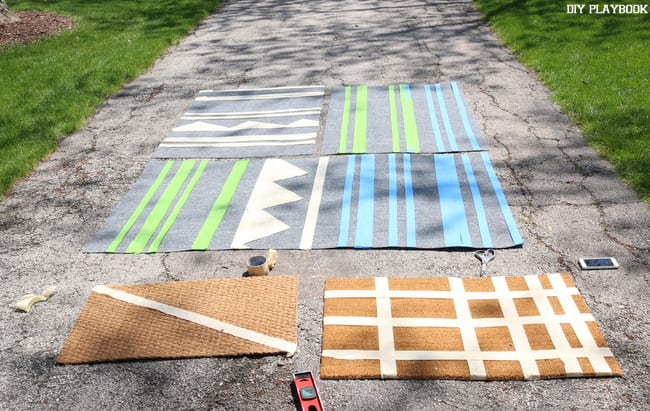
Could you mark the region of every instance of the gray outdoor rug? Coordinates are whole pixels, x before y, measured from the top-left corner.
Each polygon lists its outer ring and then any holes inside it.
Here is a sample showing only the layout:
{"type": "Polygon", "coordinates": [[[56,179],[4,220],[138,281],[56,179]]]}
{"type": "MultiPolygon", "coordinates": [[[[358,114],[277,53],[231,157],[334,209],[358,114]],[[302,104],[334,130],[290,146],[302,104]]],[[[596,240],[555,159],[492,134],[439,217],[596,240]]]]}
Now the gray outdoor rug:
{"type": "Polygon", "coordinates": [[[522,240],[499,182],[486,151],[460,154],[415,155],[405,154],[335,156],[311,158],[222,161],[198,160],[153,160],[86,249],[87,252],[145,253],[190,250],[254,248],[259,249],[383,248],[504,248],[522,245],[522,240]]]}
{"type": "Polygon", "coordinates": [[[315,149],[315,143],[318,130],[325,87],[317,86],[215,91],[208,90],[200,91],[190,107],[177,122],[172,130],[155,151],[154,158],[235,158],[270,157],[312,154],[315,149]]]}
{"type": "Polygon", "coordinates": [[[374,153],[441,153],[486,150],[481,132],[464,100],[460,85],[454,81],[450,83],[416,86],[406,84],[383,86],[353,86],[334,88],[332,92],[324,132],[321,154],[374,153]]]}

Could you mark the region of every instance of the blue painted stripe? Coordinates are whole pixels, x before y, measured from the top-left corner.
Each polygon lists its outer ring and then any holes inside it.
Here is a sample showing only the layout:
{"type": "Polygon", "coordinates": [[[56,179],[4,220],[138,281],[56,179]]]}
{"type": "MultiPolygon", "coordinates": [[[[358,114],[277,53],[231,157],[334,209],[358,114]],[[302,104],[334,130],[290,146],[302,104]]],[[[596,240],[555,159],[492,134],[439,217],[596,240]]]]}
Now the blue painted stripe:
{"type": "Polygon", "coordinates": [[[451,149],[451,151],[458,151],[458,147],[456,141],[455,136],[450,123],[449,117],[444,100],[444,98],[440,84],[436,84],[435,88],[443,122],[444,127],[446,132],[451,149]]]}
{"type": "Polygon", "coordinates": [[[449,154],[440,154],[434,156],[434,162],[439,196],[445,247],[471,247],[471,241],[468,224],[463,201],[462,194],[456,168],[454,156],[449,154]]]}
{"type": "Polygon", "coordinates": [[[436,112],[430,85],[425,85],[424,88],[429,111],[430,118],[437,148],[437,151],[442,152],[446,152],[439,125],[436,114],[436,112]]]}
{"type": "Polygon", "coordinates": [[[375,154],[361,155],[360,170],[358,203],[355,242],[354,248],[371,248],[373,244],[374,200],[375,161],[375,154]]]}
{"type": "Polygon", "coordinates": [[[480,148],[478,142],[469,122],[468,116],[464,102],[462,97],[460,93],[459,87],[456,82],[452,82],[451,87],[458,106],[461,118],[465,131],[473,149],[478,151],[480,148]]]}
{"type": "Polygon", "coordinates": [[[348,247],[348,241],[350,225],[351,210],[352,190],[354,179],[356,160],[356,156],[350,155],[348,159],[345,184],[343,194],[340,227],[338,243],[337,247],[348,247]]]}
{"type": "Polygon", "coordinates": [[[406,225],[406,247],[416,248],[416,227],[415,210],[414,193],[412,181],[411,162],[411,154],[404,154],[403,159],[403,176],[405,192],[406,225]]]}
{"type": "Polygon", "coordinates": [[[395,154],[388,154],[388,186],[389,184],[388,193],[388,218],[389,222],[388,227],[388,247],[395,247],[399,246],[398,229],[398,209],[397,186],[397,181],[396,158],[395,154]]]}
{"type": "Polygon", "coordinates": [[[467,154],[462,154],[461,159],[462,157],[463,164],[472,195],[475,210],[477,217],[482,245],[481,248],[491,248],[493,247],[488,224],[487,216],[484,207],[478,184],[473,171],[469,157],[467,154]]]}
{"type": "Polygon", "coordinates": [[[501,187],[497,176],[493,168],[487,152],[481,152],[481,156],[486,170],[491,182],[494,191],[501,209],[512,240],[515,246],[523,244],[523,240],[519,232],[504,193],[501,187]]]}
{"type": "Polygon", "coordinates": [[[409,100],[412,100],[409,84],[401,84],[402,88],[401,92],[405,93],[404,94],[404,97],[409,100]]]}

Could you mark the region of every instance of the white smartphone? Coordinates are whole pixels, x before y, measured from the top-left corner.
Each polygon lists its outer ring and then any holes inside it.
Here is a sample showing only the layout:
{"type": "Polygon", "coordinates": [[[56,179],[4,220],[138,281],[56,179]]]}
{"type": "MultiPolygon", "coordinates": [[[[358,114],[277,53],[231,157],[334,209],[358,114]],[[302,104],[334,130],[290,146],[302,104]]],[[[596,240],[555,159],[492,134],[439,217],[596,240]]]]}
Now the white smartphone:
{"type": "Polygon", "coordinates": [[[614,258],[610,257],[598,257],[596,258],[579,258],[579,264],[583,270],[594,270],[611,269],[615,269],[619,268],[619,264],[614,258]]]}

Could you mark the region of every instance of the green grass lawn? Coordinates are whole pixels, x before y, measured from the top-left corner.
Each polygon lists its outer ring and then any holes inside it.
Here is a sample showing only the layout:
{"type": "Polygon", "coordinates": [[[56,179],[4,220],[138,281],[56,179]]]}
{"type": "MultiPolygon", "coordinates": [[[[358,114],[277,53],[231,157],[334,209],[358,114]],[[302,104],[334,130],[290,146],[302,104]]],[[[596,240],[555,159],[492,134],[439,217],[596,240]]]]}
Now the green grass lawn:
{"type": "MultiPolygon", "coordinates": [[[[588,14],[588,6],[597,2],[578,3],[587,5],[581,14],[567,14],[567,4],[574,3],[542,0],[475,0],[476,5],[506,45],[515,52],[523,63],[534,69],[552,92],[555,100],[583,131],[589,143],[597,152],[611,161],[622,179],[632,186],[646,202],[650,204],[650,15],[588,14]]],[[[639,2],[623,2],[621,4],[635,4],[639,2]]]]}
{"type": "Polygon", "coordinates": [[[11,10],[38,10],[55,12],[71,18],[77,24],[72,31],[32,44],[0,47],[0,199],[15,181],[31,171],[38,162],[56,148],[57,142],[71,132],[81,127],[94,112],[97,105],[119,89],[128,81],[143,73],[167,47],[177,41],[220,4],[220,0],[107,0],[101,1],[79,0],[8,0],[11,10]]]}

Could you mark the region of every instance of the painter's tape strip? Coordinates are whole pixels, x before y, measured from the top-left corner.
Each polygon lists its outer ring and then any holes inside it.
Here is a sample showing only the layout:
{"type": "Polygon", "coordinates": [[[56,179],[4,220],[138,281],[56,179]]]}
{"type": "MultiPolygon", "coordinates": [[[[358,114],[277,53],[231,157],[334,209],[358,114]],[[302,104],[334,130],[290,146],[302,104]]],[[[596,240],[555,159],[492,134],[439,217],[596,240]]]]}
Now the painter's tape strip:
{"type": "MultiPolygon", "coordinates": [[[[466,361],[470,362],[475,361],[519,361],[520,355],[515,351],[485,351],[477,350],[471,351],[467,350],[463,351],[435,351],[413,350],[398,350],[394,353],[396,361],[419,361],[436,360],[459,361],[466,361]]],[[[560,356],[566,356],[568,355],[580,358],[596,354],[603,357],[610,356],[611,352],[607,347],[600,347],[595,350],[586,348],[570,348],[561,350],[553,349],[531,351],[535,360],[549,360],[556,359],[560,356]]],[[[322,356],[342,360],[381,360],[383,354],[378,350],[322,350],[322,356]]],[[[606,370],[597,376],[603,376],[613,375],[611,370],[606,370]]]]}
{"type": "Polygon", "coordinates": [[[295,352],[298,344],[273,337],[227,323],[193,312],[161,303],[115,289],[100,285],[93,288],[93,292],[105,295],[124,302],[151,309],[188,321],[240,338],[280,350],[286,352],[288,356],[292,356],[295,352]]]}
{"type": "MultiPolygon", "coordinates": [[[[380,368],[382,378],[397,378],[397,364],[395,358],[395,350],[394,333],[392,321],[392,316],[391,301],[389,297],[385,297],[377,296],[376,301],[378,338],[380,357],[380,368]]],[[[375,277],[375,287],[379,295],[386,295],[389,288],[388,278],[382,277],[375,277]]]]}
{"type": "Polygon", "coordinates": [[[35,303],[46,301],[56,292],[56,287],[52,286],[45,289],[43,293],[39,295],[29,294],[22,296],[20,300],[15,304],[15,308],[22,311],[27,312],[30,310],[35,303]]]}

